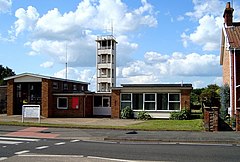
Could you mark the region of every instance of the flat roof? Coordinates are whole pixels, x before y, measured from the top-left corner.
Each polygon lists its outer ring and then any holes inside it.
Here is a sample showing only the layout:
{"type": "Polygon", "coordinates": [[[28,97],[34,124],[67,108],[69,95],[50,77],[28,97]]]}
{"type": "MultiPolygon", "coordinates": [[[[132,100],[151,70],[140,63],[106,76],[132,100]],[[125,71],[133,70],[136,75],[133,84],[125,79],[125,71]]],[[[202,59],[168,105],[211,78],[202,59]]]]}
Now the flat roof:
{"type": "Polygon", "coordinates": [[[187,87],[192,88],[192,84],[121,84],[122,87],[177,87],[175,88],[180,87],[187,87]]]}

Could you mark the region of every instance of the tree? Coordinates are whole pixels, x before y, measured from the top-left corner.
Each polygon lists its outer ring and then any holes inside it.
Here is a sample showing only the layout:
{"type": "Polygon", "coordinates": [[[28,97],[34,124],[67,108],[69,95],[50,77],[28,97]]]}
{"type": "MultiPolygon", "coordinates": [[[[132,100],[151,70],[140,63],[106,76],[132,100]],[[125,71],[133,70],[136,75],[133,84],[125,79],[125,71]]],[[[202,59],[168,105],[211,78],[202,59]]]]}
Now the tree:
{"type": "Polygon", "coordinates": [[[215,107],[220,107],[220,88],[219,86],[215,84],[210,84],[212,85],[208,85],[202,92],[200,96],[201,100],[204,104],[206,106],[212,107],[217,106],[215,107]]]}
{"type": "Polygon", "coordinates": [[[6,85],[6,81],[5,83],[4,78],[11,76],[14,76],[15,74],[15,72],[11,69],[7,67],[6,68],[1,65],[0,66],[0,85],[6,85]]]}
{"type": "Polygon", "coordinates": [[[220,116],[224,121],[228,113],[228,108],[230,105],[230,87],[226,84],[224,85],[220,88],[220,99],[221,105],[220,112],[220,116]]]}
{"type": "Polygon", "coordinates": [[[201,101],[200,96],[202,92],[204,89],[205,88],[196,88],[198,89],[193,89],[190,95],[191,110],[192,109],[200,109],[201,107],[201,101]]]}

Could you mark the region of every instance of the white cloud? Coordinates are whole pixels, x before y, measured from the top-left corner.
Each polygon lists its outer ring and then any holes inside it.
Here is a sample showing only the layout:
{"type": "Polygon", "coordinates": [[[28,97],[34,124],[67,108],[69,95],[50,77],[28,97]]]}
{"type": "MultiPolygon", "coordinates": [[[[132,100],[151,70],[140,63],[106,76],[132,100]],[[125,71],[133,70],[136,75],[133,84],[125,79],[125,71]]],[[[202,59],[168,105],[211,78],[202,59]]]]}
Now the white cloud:
{"type": "Polygon", "coordinates": [[[194,11],[185,13],[187,17],[188,15],[193,21],[197,20],[198,21],[198,25],[194,31],[190,33],[184,32],[181,35],[182,40],[183,44],[184,47],[188,47],[190,42],[201,46],[202,46],[202,50],[207,51],[209,51],[218,50],[220,45],[221,29],[224,21],[222,17],[225,7],[226,3],[220,0],[193,0],[194,7],[194,11]]]}
{"type": "MultiPolygon", "coordinates": [[[[192,80],[196,81],[196,76],[199,81],[199,78],[213,77],[217,77],[221,76],[221,68],[219,64],[219,56],[209,54],[201,55],[196,53],[192,53],[184,55],[184,54],[178,52],[174,52],[173,54],[168,56],[166,55],[162,55],[156,52],[147,52],[145,55],[145,60],[142,61],[138,60],[131,62],[128,66],[124,67],[118,68],[118,76],[122,82],[133,83],[159,83],[168,81],[172,80],[172,82],[178,82],[182,80],[192,80]]],[[[196,82],[196,88],[200,83],[197,85],[198,82],[196,82]]],[[[203,82],[200,85],[207,84],[203,82]]]]}
{"type": "Polygon", "coordinates": [[[196,19],[199,19],[206,15],[210,15],[209,14],[215,17],[219,16],[223,14],[224,8],[226,3],[224,1],[218,0],[192,0],[192,1],[194,5],[194,11],[192,12],[187,12],[186,15],[196,19]]]}
{"type": "Polygon", "coordinates": [[[62,13],[56,8],[50,10],[41,17],[34,7],[29,6],[27,10],[22,9],[18,9],[15,14],[18,19],[17,20],[14,27],[16,36],[25,31],[31,31],[31,40],[24,44],[32,49],[27,53],[30,55],[47,55],[55,59],[59,63],[63,63],[66,59],[66,43],[68,47],[68,57],[69,65],[76,67],[86,67],[95,66],[95,51],[96,47],[95,40],[100,31],[105,31],[110,25],[112,20],[114,27],[114,34],[116,37],[118,42],[118,65],[123,65],[131,60],[131,53],[138,48],[138,44],[130,41],[127,33],[138,29],[143,26],[154,27],[157,25],[157,20],[152,5],[145,0],[141,0],[141,5],[135,9],[129,10],[128,6],[120,0],[104,0],[96,1],[84,0],[79,3],[76,10],[64,13],[62,13]]]}
{"type": "MultiPolygon", "coordinates": [[[[87,69],[79,70],[75,68],[69,67],[68,67],[67,71],[67,75],[68,79],[76,80],[81,81],[88,82],[92,81],[90,79],[94,77],[93,73],[91,69],[87,69]]],[[[59,71],[55,73],[54,72],[54,77],[63,78],[67,77],[66,76],[66,69],[64,69],[59,71]]]]}
{"type": "Polygon", "coordinates": [[[18,19],[15,23],[15,32],[17,37],[21,32],[23,32],[25,30],[30,30],[30,31],[34,29],[35,22],[36,22],[39,16],[39,14],[36,9],[37,8],[35,8],[31,6],[29,6],[27,10],[26,10],[22,8],[18,8],[20,9],[16,10],[15,15],[18,19]]]}
{"type": "Polygon", "coordinates": [[[45,62],[39,65],[42,67],[45,68],[49,68],[53,67],[54,63],[50,61],[46,61],[48,62],[45,62]]]}
{"type": "Polygon", "coordinates": [[[185,47],[187,45],[187,41],[191,41],[192,42],[203,46],[203,50],[207,51],[216,50],[219,48],[219,39],[220,41],[222,22],[223,22],[222,18],[218,17],[214,18],[213,16],[206,15],[199,20],[199,25],[196,30],[192,33],[188,35],[185,33],[183,33],[181,37],[182,37],[184,44],[185,47]]]}
{"type": "Polygon", "coordinates": [[[169,58],[169,56],[167,55],[163,55],[156,52],[154,52],[150,51],[152,52],[147,52],[145,53],[144,58],[145,58],[147,62],[164,62],[168,60],[169,58]]]}
{"type": "Polygon", "coordinates": [[[12,8],[12,0],[0,0],[0,13],[5,13],[10,12],[11,6],[12,8]]]}

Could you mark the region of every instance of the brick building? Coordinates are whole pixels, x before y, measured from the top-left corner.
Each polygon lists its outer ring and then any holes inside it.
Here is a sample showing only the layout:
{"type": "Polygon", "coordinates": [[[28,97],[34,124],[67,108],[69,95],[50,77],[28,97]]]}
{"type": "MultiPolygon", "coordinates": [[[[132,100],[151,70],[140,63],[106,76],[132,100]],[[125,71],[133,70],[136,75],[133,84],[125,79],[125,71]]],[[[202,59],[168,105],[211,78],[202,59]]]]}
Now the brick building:
{"type": "Polygon", "coordinates": [[[88,117],[92,116],[93,98],[92,93],[88,89],[88,83],[84,82],[77,81],[57,78],[46,76],[34,74],[25,73],[13,76],[4,79],[7,81],[7,115],[22,115],[22,104],[36,104],[41,106],[41,115],[45,117],[88,117]]]}
{"type": "Polygon", "coordinates": [[[7,96],[7,86],[0,86],[0,113],[5,113],[6,111],[6,104],[7,100],[6,102],[7,96]]]}
{"type": "Polygon", "coordinates": [[[184,109],[190,110],[190,95],[192,88],[192,84],[122,84],[122,87],[117,87],[112,89],[111,105],[112,113],[112,118],[119,118],[121,109],[128,106],[133,110],[135,117],[139,111],[145,111],[149,113],[153,118],[170,118],[170,112],[177,111],[184,109]]]}
{"type": "Polygon", "coordinates": [[[223,82],[224,84],[228,84],[230,88],[230,115],[233,116],[236,114],[236,108],[240,106],[240,102],[239,104],[240,98],[240,22],[233,22],[233,13],[234,9],[230,7],[230,3],[229,1],[226,5],[223,16],[224,20],[224,24],[222,30],[221,50],[220,55],[220,64],[222,65],[223,73],[223,82]]]}
{"type": "Polygon", "coordinates": [[[133,110],[135,114],[140,111],[147,111],[154,118],[169,118],[171,111],[179,111],[185,108],[190,110],[190,95],[192,88],[192,84],[123,84],[122,87],[116,87],[116,46],[117,42],[112,35],[109,36],[102,36],[97,38],[96,66],[97,70],[96,85],[96,92],[93,93],[88,90],[88,83],[39,75],[27,73],[17,75],[6,78],[7,84],[7,115],[18,115],[22,114],[22,104],[36,104],[41,106],[41,115],[45,117],[81,117],[104,116],[110,116],[113,118],[120,118],[120,110],[126,106],[130,106],[133,110]]]}

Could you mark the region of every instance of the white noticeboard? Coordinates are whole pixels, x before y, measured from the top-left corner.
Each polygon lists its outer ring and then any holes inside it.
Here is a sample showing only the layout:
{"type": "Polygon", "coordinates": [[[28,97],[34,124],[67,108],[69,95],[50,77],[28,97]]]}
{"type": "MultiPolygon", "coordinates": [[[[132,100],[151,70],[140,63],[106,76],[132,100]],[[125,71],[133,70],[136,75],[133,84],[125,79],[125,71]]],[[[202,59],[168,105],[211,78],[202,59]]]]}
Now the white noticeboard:
{"type": "Polygon", "coordinates": [[[40,117],[41,119],[40,114],[40,105],[23,105],[22,108],[22,122],[24,122],[24,118],[38,118],[39,124],[40,122],[40,117]]]}

